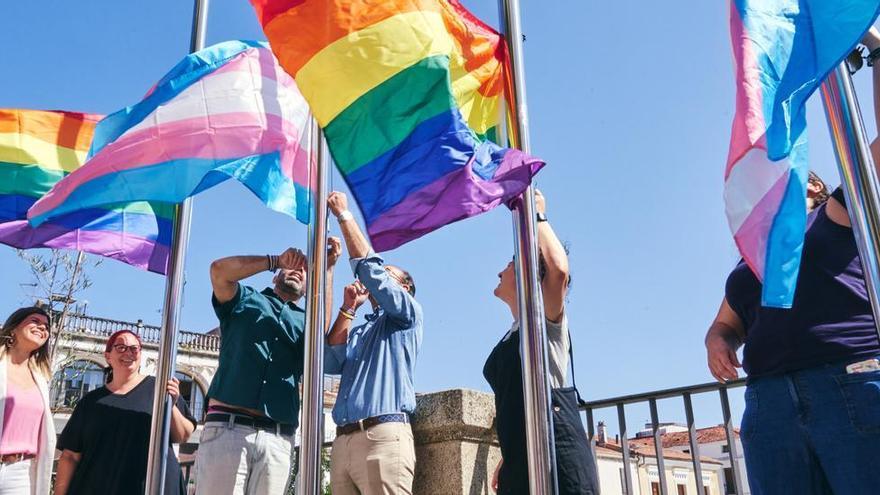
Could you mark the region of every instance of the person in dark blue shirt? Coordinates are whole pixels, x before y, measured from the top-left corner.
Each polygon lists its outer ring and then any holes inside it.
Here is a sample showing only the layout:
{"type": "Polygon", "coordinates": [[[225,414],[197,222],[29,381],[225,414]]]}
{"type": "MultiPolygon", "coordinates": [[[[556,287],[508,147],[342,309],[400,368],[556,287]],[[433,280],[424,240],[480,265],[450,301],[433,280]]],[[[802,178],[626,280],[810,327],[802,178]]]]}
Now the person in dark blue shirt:
{"type": "MultiPolygon", "coordinates": [[[[705,338],[709,370],[720,382],[737,379],[740,366],[749,375],[740,434],[752,495],[818,494],[866,494],[880,491],[880,373],[880,343],[843,191],[839,188],[829,196],[823,182],[811,172],[807,189],[809,213],[794,301],[789,310],[761,306],[762,284],[742,260],[728,276],[722,305],[705,338]],[[738,361],[737,348],[743,346],[743,364],[738,361]]],[[[880,33],[874,27],[862,40],[870,51],[869,65],[873,65],[875,109],[880,102],[880,65],[873,62],[880,54],[880,33]]],[[[879,162],[877,139],[872,145],[875,163],[879,162]]]]}

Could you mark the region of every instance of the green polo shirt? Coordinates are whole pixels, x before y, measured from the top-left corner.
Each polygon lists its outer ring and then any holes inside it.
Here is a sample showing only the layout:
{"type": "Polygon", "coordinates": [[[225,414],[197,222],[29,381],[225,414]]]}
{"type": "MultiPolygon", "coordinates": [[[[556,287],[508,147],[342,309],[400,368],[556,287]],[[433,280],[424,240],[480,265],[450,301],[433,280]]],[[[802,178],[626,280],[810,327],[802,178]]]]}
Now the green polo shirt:
{"type": "Polygon", "coordinates": [[[208,391],[207,396],[234,406],[257,409],[276,422],[297,426],[299,413],[298,381],[303,372],[304,346],[304,310],[291,302],[286,303],[279,298],[270,287],[258,292],[251,287],[239,284],[236,294],[230,301],[221,304],[212,295],[212,304],[220,323],[221,337],[219,365],[208,391]]]}

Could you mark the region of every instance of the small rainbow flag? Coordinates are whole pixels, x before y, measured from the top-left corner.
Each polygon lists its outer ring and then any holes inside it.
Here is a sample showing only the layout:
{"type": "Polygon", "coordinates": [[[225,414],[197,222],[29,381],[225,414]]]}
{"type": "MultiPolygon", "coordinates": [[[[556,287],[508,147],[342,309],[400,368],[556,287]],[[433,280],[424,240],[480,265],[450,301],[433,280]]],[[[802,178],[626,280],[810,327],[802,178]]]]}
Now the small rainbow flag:
{"type": "Polygon", "coordinates": [[[724,193],[727,217],[737,245],[745,261],[763,284],[762,304],[769,307],[790,308],[793,304],[806,226],[806,187],[808,175],[806,129],[806,101],[830,72],[839,65],[873,23],[880,10],[880,0],[733,0],[730,4],[730,25],[737,87],[736,107],[725,177],[724,193]]]}
{"type": "Polygon", "coordinates": [[[115,259],[140,268],[164,274],[166,269],[171,235],[173,210],[170,206],[142,202],[91,208],[60,216],[33,229],[26,220],[26,211],[62,178],[79,168],[85,160],[99,116],[72,112],[11,109],[0,109],[0,242],[19,249],[40,248],[59,248],[79,250],[115,259]]]}
{"type": "Polygon", "coordinates": [[[231,178],[243,183],[270,208],[290,215],[305,223],[309,222],[310,206],[309,180],[311,138],[309,109],[291,77],[284,72],[265,43],[246,41],[229,41],[212,46],[188,56],[176,66],[138,103],[108,116],[98,123],[87,162],[58,183],[27,212],[30,222],[36,226],[60,215],[111,203],[140,200],[179,203],[186,198],[231,178]]]}
{"type": "Polygon", "coordinates": [[[287,71],[293,75],[323,130],[336,163],[361,208],[375,250],[389,250],[447,224],[486,211],[521,194],[544,163],[517,150],[502,148],[490,141],[500,120],[508,52],[501,36],[468,11],[456,0],[251,0],[275,55],[287,71]]]}

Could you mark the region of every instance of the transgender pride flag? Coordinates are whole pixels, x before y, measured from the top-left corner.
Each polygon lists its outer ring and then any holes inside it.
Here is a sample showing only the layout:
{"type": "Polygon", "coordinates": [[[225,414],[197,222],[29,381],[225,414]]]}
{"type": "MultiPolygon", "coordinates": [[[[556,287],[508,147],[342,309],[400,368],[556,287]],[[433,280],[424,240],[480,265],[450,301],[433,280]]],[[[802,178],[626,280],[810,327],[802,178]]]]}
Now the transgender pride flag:
{"type": "Polygon", "coordinates": [[[291,215],[305,223],[309,222],[310,117],[308,107],[292,78],[283,71],[265,43],[230,40],[188,56],[168,73],[139,103],[110,115],[98,123],[87,162],[60,181],[27,212],[33,226],[63,214],[108,204],[141,200],[175,203],[230,178],[240,181],[272,209],[291,215]]]}
{"type": "Polygon", "coordinates": [[[806,101],[832,69],[837,67],[869,28],[880,10],[880,0],[732,0],[730,21],[737,85],[736,108],[728,160],[725,172],[725,200],[727,217],[737,245],[744,259],[763,284],[762,305],[789,309],[793,303],[806,224],[806,186],[808,174],[806,142],[806,101]]]}

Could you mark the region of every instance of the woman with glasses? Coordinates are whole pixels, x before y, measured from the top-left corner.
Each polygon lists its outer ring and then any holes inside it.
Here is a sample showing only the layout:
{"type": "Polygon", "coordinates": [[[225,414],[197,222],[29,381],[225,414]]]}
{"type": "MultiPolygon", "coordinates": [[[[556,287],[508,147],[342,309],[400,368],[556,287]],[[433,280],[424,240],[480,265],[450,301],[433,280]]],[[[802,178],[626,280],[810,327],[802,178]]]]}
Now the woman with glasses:
{"type": "MultiPolygon", "coordinates": [[[[58,441],[58,448],[63,451],[56,470],[55,495],[144,493],[154,394],[155,377],[140,374],[142,345],[139,337],[128,329],[112,334],[106,344],[105,355],[108,365],[108,380],[105,386],[91,391],[78,402],[58,441]]],[[[178,443],[186,441],[194,430],[197,423],[190,415],[185,402],[179,398],[179,381],[172,377],[167,384],[167,391],[175,402],[171,422],[170,442],[178,443]]],[[[177,495],[185,493],[181,471],[173,452],[170,448],[167,454],[167,469],[164,494],[177,495]]]]}
{"type": "Polygon", "coordinates": [[[48,397],[48,380],[50,376],[49,339],[49,315],[43,309],[36,307],[19,308],[9,316],[0,330],[0,495],[43,495],[49,492],[55,441],[55,435],[48,397]]]}

